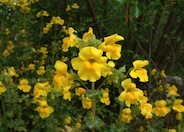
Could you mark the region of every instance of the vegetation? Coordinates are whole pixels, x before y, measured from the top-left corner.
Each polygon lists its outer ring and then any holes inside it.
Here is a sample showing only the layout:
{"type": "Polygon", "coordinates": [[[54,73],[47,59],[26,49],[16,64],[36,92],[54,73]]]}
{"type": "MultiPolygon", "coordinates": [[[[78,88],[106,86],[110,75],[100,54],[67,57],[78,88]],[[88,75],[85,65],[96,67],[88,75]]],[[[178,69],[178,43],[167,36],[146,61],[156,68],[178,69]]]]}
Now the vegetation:
{"type": "Polygon", "coordinates": [[[181,132],[184,128],[183,113],[184,115],[183,92],[183,88],[172,84],[165,81],[168,76],[177,76],[184,77],[183,61],[184,49],[183,42],[184,30],[184,2],[181,0],[115,0],[110,1],[104,0],[96,1],[88,0],[84,1],[76,0],[0,0],[0,91],[0,131],[4,132],[15,131],[63,131],[70,132],[91,131],[124,132],[128,131],[147,132],[161,131],[166,132],[181,132]]]}

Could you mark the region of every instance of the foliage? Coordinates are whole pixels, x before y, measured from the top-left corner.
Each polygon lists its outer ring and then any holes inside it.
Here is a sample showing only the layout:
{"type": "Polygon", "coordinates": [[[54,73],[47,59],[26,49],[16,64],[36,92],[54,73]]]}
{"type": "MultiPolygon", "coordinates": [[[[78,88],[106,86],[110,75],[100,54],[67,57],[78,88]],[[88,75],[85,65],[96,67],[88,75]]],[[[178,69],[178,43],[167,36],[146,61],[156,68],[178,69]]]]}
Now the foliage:
{"type": "MultiPolygon", "coordinates": [[[[181,131],[184,127],[184,123],[182,119],[184,110],[182,95],[183,89],[179,89],[174,85],[166,84],[164,80],[166,76],[164,70],[172,73],[172,69],[168,69],[169,65],[176,61],[174,57],[167,66],[168,58],[176,55],[180,58],[183,53],[183,42],[182,38],[183,34],[181,18],[174,22],[176,15],[182,16],[182,2],[166,0],[164,1],[139,1],[135,0],[93,1],[89,0],[85,1],[86,6],[84,6],[84,1],[68,1],[64,0],[60,1],[39,0],[0,0],[0,65],[0,131],[65,131],[72,131],[76,132],[81,131],[142,131],[181,131]],[[164,55],[160,49],[163,49],[163,53],[172,50],[163,62],[164,55]],[[170,43],[176,43],[177,46],[171,46],[170,43]],[[161,73],[158,69],[164,69],[161,73]],[[152,33],[148,37],[148,32],[152,33]],[[161,38],[159,33],[162,32],[161,38]]],[[[176,66],[181,67],[181,72],[183,72],[182,65],[179,63],[176,66]]],[[[184,60],[177,58],[178,63],[184,60]]],[[[173,71],[178,72],[175,68],[173,71]]]]}

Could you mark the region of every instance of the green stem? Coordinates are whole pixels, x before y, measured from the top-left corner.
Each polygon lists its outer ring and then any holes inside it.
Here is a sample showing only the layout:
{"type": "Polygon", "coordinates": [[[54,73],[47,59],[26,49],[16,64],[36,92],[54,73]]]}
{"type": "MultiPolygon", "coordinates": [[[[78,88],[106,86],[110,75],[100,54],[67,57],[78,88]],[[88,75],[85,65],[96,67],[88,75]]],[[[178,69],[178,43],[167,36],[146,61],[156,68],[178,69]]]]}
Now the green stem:
{"type": "MultiPolygon", "coordinates": [[[[95,122],[96,110],[96,103],[95,96],[92,97],[92,110],[91,108],[92,116],[92,121],[95,122]]],[[[95,94],[95,84],[93,81],[91,86],[92,92],[93,96],[95,94]]],[[[91,131],[94,132],[95,132],[95,127],[93,127],[91,131]]]]}
{"type": "Polygon", "coordinates": [[[107,78],[105,78],[102,83],[101,83],[97,89],[99,89],[104,85],[107,80],[107,78]]]}
{"type": "Polygon", "coordinates": [[[120,105],[118,118],[118,121],[121,121],[121,116],[123,107],[121,106],[123,105],[120,105]]]}
{"type": "MultiPolygon", "coordinates": [[[[119,108],[119,113],[118,120],[121,121],[121,117],[123,106],[121,104],[119,108]]],[[[123,90],[121,86],[119,88],[119,93],[120,95],[123,90]]]]}
{"type": "Polygon", "coordinates": [[[1,104],[3,112],[3,115],[1,119],[0,120],[0,121],[4,118],[6,113],[4,112],[6,112],[4,102],[0,99],[1,100],[1,104]]]}

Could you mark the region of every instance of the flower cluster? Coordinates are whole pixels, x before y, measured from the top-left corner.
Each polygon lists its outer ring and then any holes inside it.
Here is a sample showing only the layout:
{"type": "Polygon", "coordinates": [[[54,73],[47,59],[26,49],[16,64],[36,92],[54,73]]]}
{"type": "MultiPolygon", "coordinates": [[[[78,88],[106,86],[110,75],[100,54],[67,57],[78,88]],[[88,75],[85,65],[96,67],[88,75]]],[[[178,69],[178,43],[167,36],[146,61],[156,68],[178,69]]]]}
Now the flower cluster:
{"type": "Polygon", "coordinates": [[[53,25],[59,25],[63,26],[64,24],[64,20],[62,19],[58,16],[56,17],[57,16],[53,16],[50,21],[51,22],[47,23],[45,27],[43,27],[43,33],[46,34],[47,34],[50,29],[51,29],[53,25]]]}
{"type": "Polygon", "coordinates": [[[31,86],[29,85],[28,84],[28,80],[27,79],[24,79],[20,80],[20,85],[17,87],[24,92],[29,92],[31,90],[31,86]]]}
{"type": "Polygon", "coordinates": [[[57,62],[56,60],[55,66],[54,66],[56,70],[56,74],[53,79],[54,85],[55,90],[58,92],[60,92],[60,93],[63,97],[63,99],[71,101],[71,94],[69,90],[72,88],[73,80],[72,81],[72,76],[71,74],[67,72],[67,65],[63,62],[58,60],[57,62]]]}
{"type": "MultiPolygon", "coordinates": [[[[98,131],[126,131],[131,128],[137,131],[139,126],[146,131],[154,131],[150,129],[156,127],[151,125],[155,120],[164,122],[162,127],[169,126],[166,120],[171,117],[177,120],[176,124],[180,124],[183,120],[184,108],[183,100],[177,87],[168,83],[165,84],[160,77],[166,77],[164,71],[158,74],[157,69],[148,69],[149,61],[138,58],[133,58],[132,68],[127,65],[121,60],[122,54],[122,43],[124,37],[116,33],[98,40],[95,35],[92,27],[89,27],[88,31],[81,35],[82,28],[78,33],[72,26],[70,22],[71,17],[68,15],[78,11],[80,4],[75,3],[71,4],[65,3],[66,9],[67,19],[63,19],[62,13],[58,16],[50,10],[46,11],[46,8],[37,10],[30,12],[32,7],[38,7],[34,4],[39,0],[1,0],[0,6],[7,9],[10,13],[4,14],[12,16],[10,20],[7,15],[7,19],[14,23],[16,16],[21,16],[22,20],[17,27],[1,20],[2,36],[0,42],[0,61],[0,104],[2,109],[0,109],[0,119],[1,121],[0,130],[9,131],[29,131],[30,128],[34,131],[85,131],[98,129],[98,131]],[[153,81],[158,80],[156,84],[153,81]]],[[[174,131],[175,124],[165,130],[174,131]]],[[[72,19],[76,21],[73,14],[72,19]]]]}
{"type": "Polygon", "coordinates": [[[39,105],[35,110],[38,112],[41,118],[47,118],[52,112],[53,114],[54,109],[50,106],[48,105],[47,100],[47,96],[50,91],[51,93],[51,85],[47,82],[43,82],[45,83],[38,83],[34,86],[33,93],[34,94],[33,103],[38,103],[39,105]]]}
{"type": "Polygon", "coordinates": [[[6,87],[2,85],[4,84],[0,81],[0,95],[5,92],[6,92],[6,87]]]}
{"type": "Polygon", "coordinates": [[[67,5],[67,8],[65,9],[67,12],[73,9],[79,9],[79,5],[76,3],[71,4],[73,5],[67,5]]]}
{"type": "Polygon", "coordinates": [[[3,52],[2,54],[4,57],[8,57],[13,51],[14,47],[15,47],[12,41],[9,41],[7,44],[6,48],[3,52]]]}

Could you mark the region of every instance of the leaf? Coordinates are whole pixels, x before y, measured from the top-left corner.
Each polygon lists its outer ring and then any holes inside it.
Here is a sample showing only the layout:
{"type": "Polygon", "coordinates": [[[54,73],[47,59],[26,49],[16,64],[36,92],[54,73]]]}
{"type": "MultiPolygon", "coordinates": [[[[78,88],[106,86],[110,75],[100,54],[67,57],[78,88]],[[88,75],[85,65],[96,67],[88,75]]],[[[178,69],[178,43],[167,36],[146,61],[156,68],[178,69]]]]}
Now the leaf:
{"type": "Polygon", "coordinates": [[[89,117],[87,121],[86,122],[87,127],[91,129],[94,128],[101,127],[105,125],[105,124],[100,118],[96,117],[95,117],[93,121],[93,117],[89,117]]]}
{"type": "Polygon", "coordinates": [[[95,92],[93,94],[91,90],[87,90],[86,92],[86,96],[89,98],[95,97],[99,95],[100,95],[100,90],[95,90],[95,92]]]}
{"type": "Polygon", "coordinates": [[[121,5],[125,4],[129,2],[129,0],[117,0],[117,3],[118,1],[120,5],[121,5]]]}
{"type": "Polygon", "coordinates": [[[143,5],[137,2],[136,2],[133,7],[132,11],[132,15],[136,18],[138,18],[141,14],[143,11],[143,5]]]}
{"type": "Polygon", "coordinates": [[[126,69],[124,65],[123,67],[121,67],[118,69],[114,69],[112,70],[113,74],[109,76],[108,77],[109,80],[113,80],[111,81],[117,84],[118,84],[119,80],[123,80],[125,77],[124,71],[125,73],[126,71],[126,69]]]}

